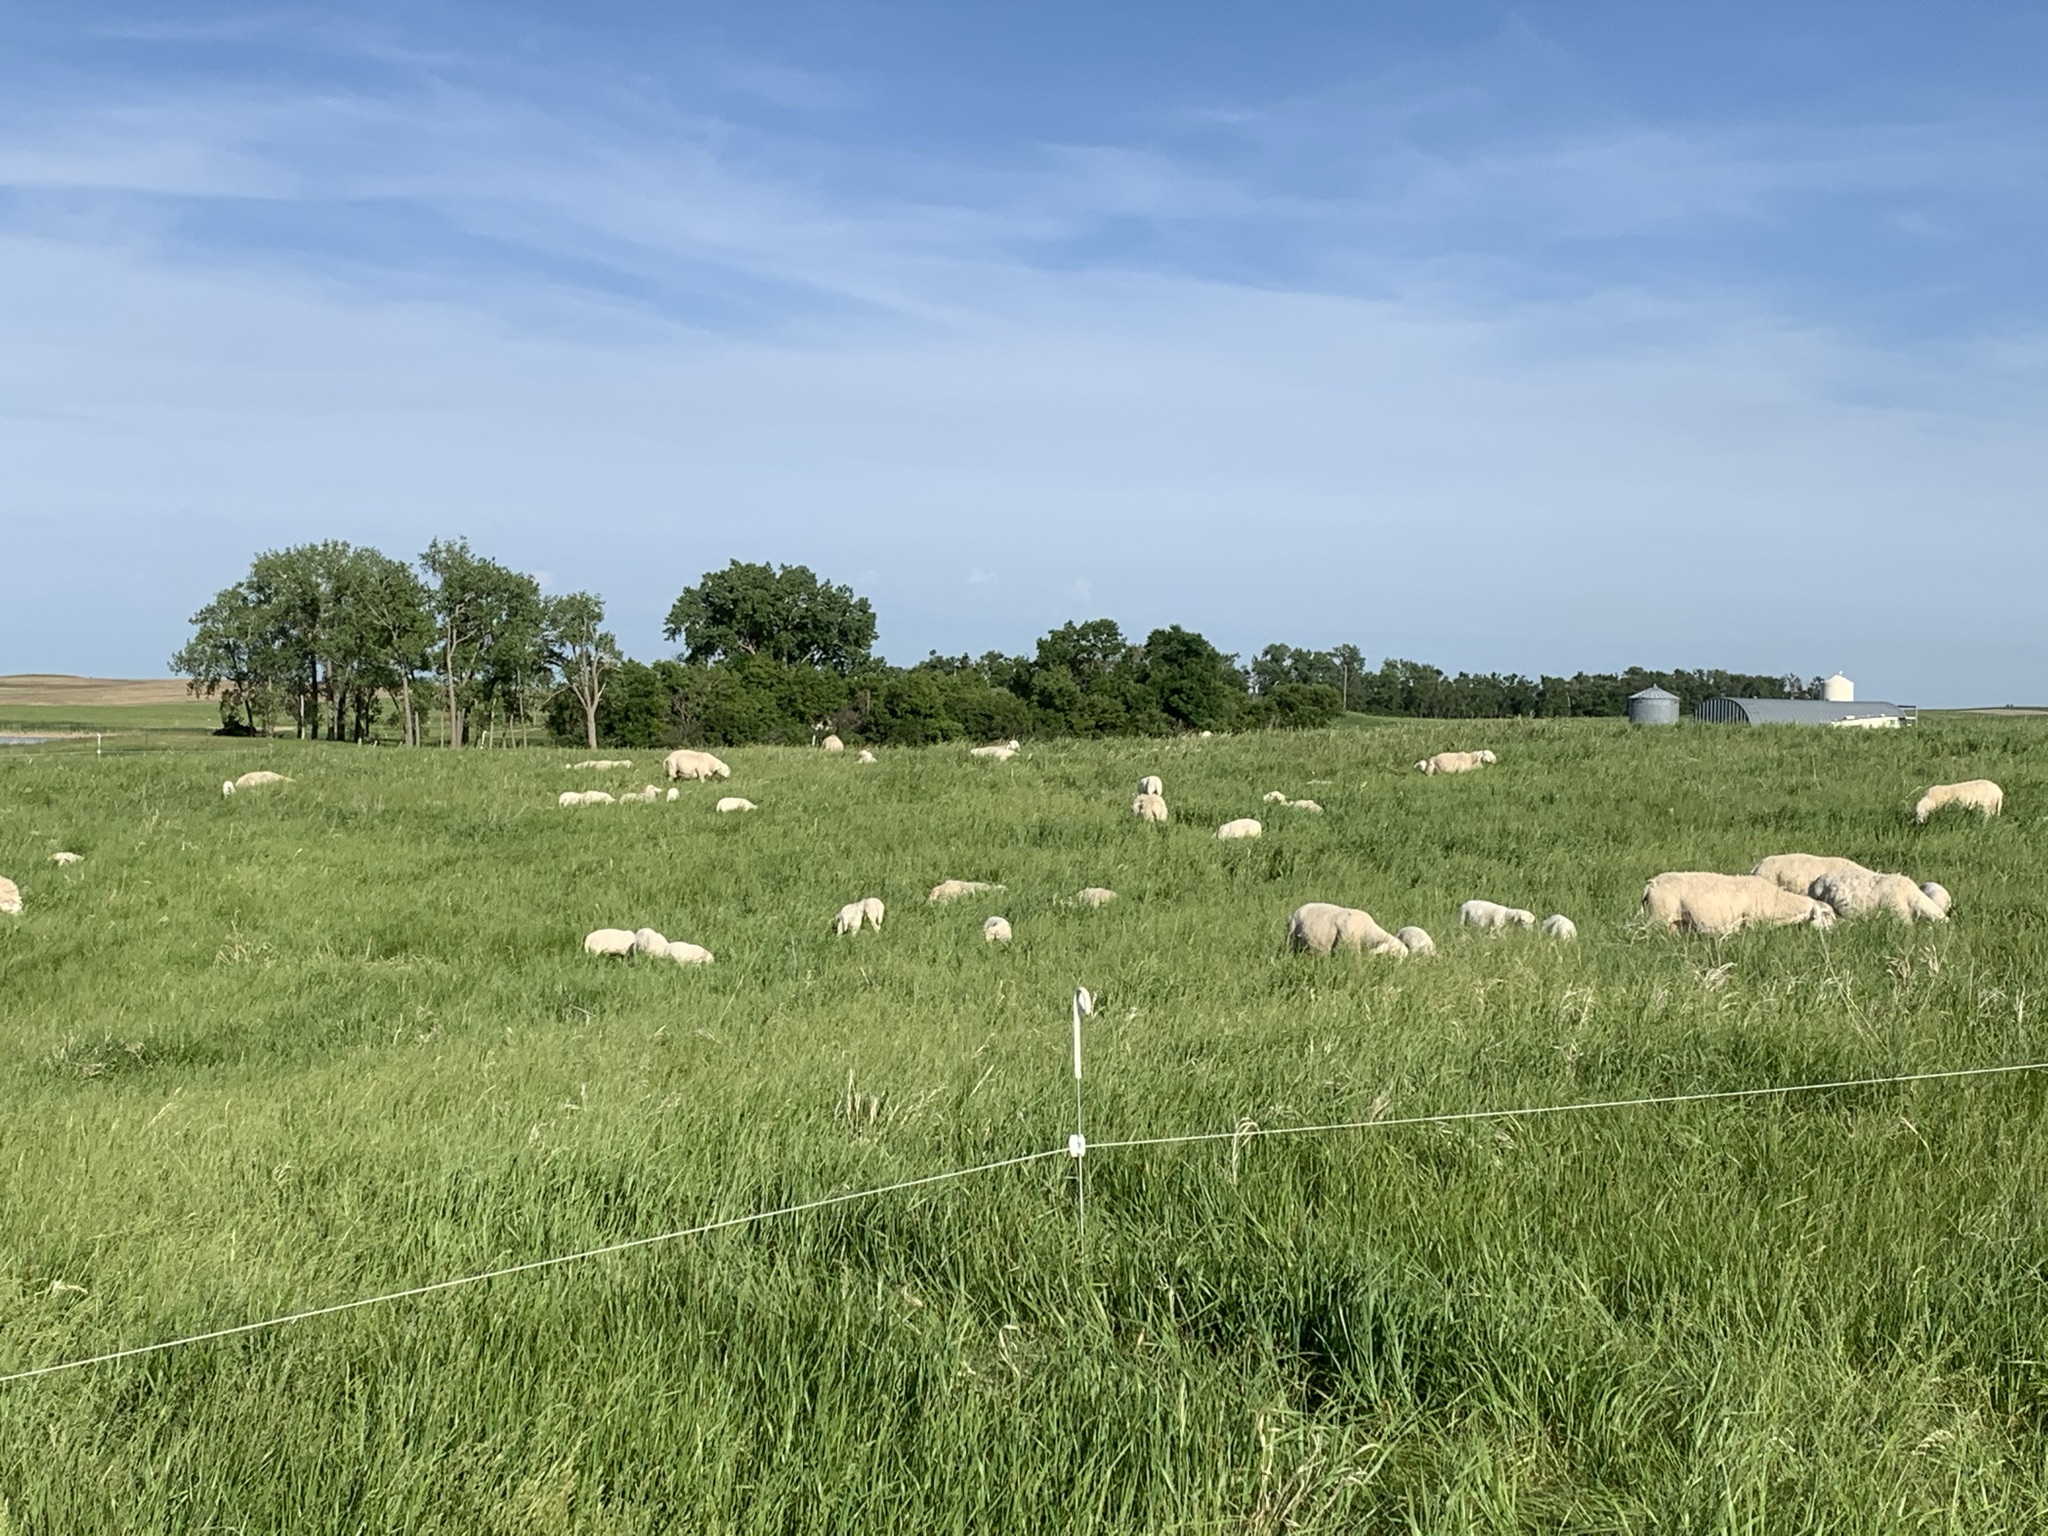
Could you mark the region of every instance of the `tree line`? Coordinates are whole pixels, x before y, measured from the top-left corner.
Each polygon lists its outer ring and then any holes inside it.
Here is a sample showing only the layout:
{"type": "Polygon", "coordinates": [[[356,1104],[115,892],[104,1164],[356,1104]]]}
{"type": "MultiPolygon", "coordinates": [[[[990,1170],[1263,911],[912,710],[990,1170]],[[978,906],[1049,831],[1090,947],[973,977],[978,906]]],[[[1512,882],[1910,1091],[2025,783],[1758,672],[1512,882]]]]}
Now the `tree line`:
{"type": "Polygon", "coordinates": [[[800,567],[734,562],[680,593],[663,627],[676,655],[646,663],[623,657],[595,594],[543,595],[536,579],[477,553],[460,539],[433,541],[413,564],[337,540],[266,552],[192,618],[193,636],[170,662],[196,695],[219,700],[225,733],[266,734],[283,721],[299,736],[368,741],[389,729],[406,745],[421,745],[431,722],[436,741],[453,747],[541,739],[626,747],[812,742],[829,730],[848,740],[905,746],[952,739],[1146,734],[1322,726],[1344,713],[1455,718],[1622,715],[1629,695],[1654,684],[1676,693],[1686,709],[1708,696],[1818,697],[1819,681],[1709,671],[1582,673],[1567,677],[1456,673],[1393,657],[1373,668],[1356,645],[1317,649],[1271,644],[1244,663],[1178,624],[1132,638],[1108,618],[1065,624],[1040,638],[1030,655],[939,656],[898,668],[873,655],[878,620],[869,601],[800,567]]]}

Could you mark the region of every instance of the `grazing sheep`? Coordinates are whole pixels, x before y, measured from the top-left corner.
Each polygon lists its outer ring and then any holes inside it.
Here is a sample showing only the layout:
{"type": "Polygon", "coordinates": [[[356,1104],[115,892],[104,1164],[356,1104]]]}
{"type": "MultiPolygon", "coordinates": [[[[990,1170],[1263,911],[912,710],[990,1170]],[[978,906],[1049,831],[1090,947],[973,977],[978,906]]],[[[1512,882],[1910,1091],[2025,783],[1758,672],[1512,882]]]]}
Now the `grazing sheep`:
{"type": "Polygon", "coordinates": [[[634,932],[615,928],[602,928],[589,933],[584,940],[584,949],[588,954],[606,956],[627,956],[635,951],[637,937],[634,932]]]}
{"type": "Polygon", "coordinates": [[[841,738],[835,734],[827,734],[820,744],[822,750],[828,753],[838,753],[844,751],[844,744],[841,738]]]}
{"type": "Polygon", "coordinates": [[[564,808],[581,806],[582,802],[582,793],[577,791],[563,791],[558,796],[558,806],[564,808]]]}
{"type": "Polygon", "coordinates": [[[1164,824],[1171,819],[1166,803],[1161,795],[1149,792],[1140,794],[1132,801],[1132,812],[1142,820],[1164,824]]]}
{"type": "Polygon", "coordinates": [[[2003,791],[1994,781],[1980,779],[1952,784],[1931,786],[1914,807],[1914,822],[1924,824],[1936,811],[1951,805],[1978,812],[1984,818],[1996,817],[2002,809],[2003,791]]]}
{"type": "Polygon", "coordinates": [[[1286,802],[1290,809],[1318,814],[1322,813],[1323,808],[1317,802],[1307,799],[1301,799],[1286,802]]]}
{"type": "Polygon", "coordinates": [[[842,906],[836,915],[833,924],[834,933],[841,936],[856,934],[862,929],[866,914],[859,901],[842,906]]]}
{"type": "Polygon", "coordinates": [[[19,915],[23,912],[23,900],[19,888],[13,880],[0,876],[0,914],[19,915]]]}
{"type": "Polygon", "coordinates": [[[570,765],[571,771],[584,770],[606,770],[632,767],[632,760],[597,759],[581,761],[570,765]]]}
{"type": "Polygon", "coordinates": [[[1498,761],[1492,752],[1483,750],[1474,752],[1442,752],[1415,764],[1418,771],[1428,775],[1465,773],[1498,761]]]}
{"type": "Polygon", "coordinates": [[[1932,922],[1947,922],[1947,902],[1939,902],[1903,874],[1857,870],[1826,873],[1815,879],[1808,893],[1814,899],[1826,903],[1838,917],[1851,920],[1886,913],[1909,925],[1917,919],[1932,922]]]}
{"type": "Polygon", "coordinates": [[[656,930],[644,927],[635,931],[633,949],[635,953],[651,955],[658,958],[665,956],[669,947],[669,941],[656,930]]]}
{"type": "MultiPolygon", "coordinates": [[[[608,792],[594,790],[582,792],[568,791],[558,796],[558,805],[564,807],[576,807],[588,805],[614,803],[614,799],[608,792]]],[[[629,799],[638,797],[628,795],[629,799]]]]}
{"type": "Polygon", "coordinates": [[[713,963],[714,959],[712,952],[694,943],[678,940],[669,942],[664,957],[679,964],[696,965],[713,963]]]}
{"type": "Polygon", "coordinates": [[[752,802],[740,797],[724,797],[716,802],[715,811],[719,813],[751,812],[759,808],[752,802]]]}
{"type": "Polygon", "coordinates": [[[1655,877],[1643,888],[1642,905],[1649,923],[1670,932],[1687,931],[1712,937],[1730,935],[1747,927],[1806,924],[1825,930],[1835,925],[1836,913],[1824,902],[1789,892],[1760,877],[1702,872],[1668,872],[1655,877]]]}
{"type": "Polygon", "coordinates": [[[597,790],[583,792],[582,803],[586,805],[616,803],[615,798],[608,792],[597,790]]]}
{"type": "Polygon", "coordinates": [[[1263,803],[1276,803],[1284,805],[1289,804],[1289,798],[1284,791],[1274,790],[1265,793],[1262,798],[1263,803]]]}
{"type": "Polygon", "coordinates": [[[1137,787],[1137,794],[1163,796],[1163,783],[1160,777],[1156,775],[1147,775],[1140,780],[1137,787]]]}
{"type": "Polygon", "coordinates": [[[223,781],[221,791],[224,797],[231,797],[235,792],[235,784],[231,781],[223,781]]]}
{"type": "Polygon", "coordinates": [[[1020,750],[1020,744],[1016,739],[1012,739],[1002,744],[977,747],[969,750],[970,756],[998,761],[1006,761],[1020,750]]]}
{"type": "Polygon", "coordinates": [[[1320,902],[1304,904],[1290,915],[1287,928],[1288,944],[1292,950],[1328,955],[1340,948],[1405,958],[1409,951],[1401,939],[1385,932],[1365,911],[1320,902]]]}
{"type": "Polygon", "coordinates": [[[51,862],[60,866],[71,866],[83,862],[82,856],[70,851],[60,851],[50,855],[51,862]]]}
{"type": "Polygon", "coordinates": [[[1007,888],[1000,884],[949,879],[932,888],[928,896],[928,903],[945,903],[966,895],[1007,888]]]}
{"type": "Polygon", "coordinates": [[[1946,888],[1936,882],[1925,882],[1920,887],[1921,892],[1941,911],[1945,918],[1952,910],[1953,900],[1946,888]]]}
{"type": "Polygon", "coordinates": [[[1498,930],[1513,927],[1533,929],[1537,924],[1534,914],[1524,909],[1514,909],[1490,901],[1474,899],[1464,902],[1459,909],[1460,925],[1490,930],[1498,930]]]}
{"type": "Polygon", "coordinates": [[[671,786],[666,792],[665,801],[668,803],[675,803],[680,797],[680,789],[671,786]]]}
{"type": "Polygon", "coordinates": [[[1542,930],[1548,937],[1561,942],[1568,942],[1576,940],[1578,934],[1575,924],[1567,917],[1561,914],[1552,914],[1543,921],[1542,930]]]}
{"type": "Polygon", "coordinates": [[[1808,894],[1813,883],[1821,876],[1841,872],[1861,872],[1865,868],[1852,859],[1794,853],[1766,857],[1751,870],[1752,875],[1769,880],[1783,889],[1798,895],[1808,894]]]}
{"type": "Polygon", "coordinates": [[[878,932],[882,926],[886,910],[884,904],[878,897],[864,897],[860,904],[866,916],[869,926],[878,932]]]}
{"type": "Polygon", "coordinates": [[[1098,908],[1116,900],[1116,893],[1111,889],[1096,887],[1082,889],[1077,895],[1076,900],[1081,904],[1094,908],[1098,908]]]}
{"type": "Polygon", "coordinates": [[[292,781],[284,775],[268,770],[255,770],[241,775],[233,782],[238,790],[292,781]]]}
{"type": "Polygon", "coordinates": [[[639,791],[626,791],[619,796],[620,803],[654,803],[662,793],[655,785],[646,785],[639,791]]]}
{"type": "Polygon", "coordinates": [[[729,779],[730,767],[710,753],[688,749],[679,749],[668,754],[663,763],[668,780],[692,780],[729,779]]]}
{"type": "Polygon", "coordinates": [[[862,749],[858,755],[857,762],[861,764],[873,764],[877,762],[875,754],[870,750],[862,749]]]}
{"type": "Polygon", "coordinates": [[[1218,828],[1215,837],[1220,840],[1255,839],[1262,836],[1263,826],[1258,820],[1251,818],[1239,818],[1226,823],[1218,828]]]}
{"type": "Polygon", "coordinates": [[[991,943],[1009,943],[1012,938],[1012,929],[1008,920],[1000,916],[990,916],[983,924],[982,932],[985,941],[991,943]]]}
{"type": "Polygon", "coordinates": [[[1430,935],[1418,926],[1405,926],[1397,931],[1394,936],[1411,958],[1423,958],[1436,954],[1436,947],[1430,935]]]}

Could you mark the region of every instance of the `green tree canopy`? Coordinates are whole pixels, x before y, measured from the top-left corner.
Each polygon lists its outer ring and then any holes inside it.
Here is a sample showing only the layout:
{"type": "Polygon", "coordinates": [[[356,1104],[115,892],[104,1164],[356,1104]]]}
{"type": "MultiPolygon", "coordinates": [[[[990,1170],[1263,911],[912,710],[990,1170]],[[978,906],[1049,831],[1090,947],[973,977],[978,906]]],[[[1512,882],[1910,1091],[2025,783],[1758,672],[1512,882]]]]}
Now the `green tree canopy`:
{"type": "Polygon", "coordinates": [[[878,629],[873,608],[847,586],[827,583],[806,567],[734,562],[724,570],[706,573],[698,585],[686,589],[671,606],[664,629],[665,638],[685,640],[684,661],[695,665],[759,654],[788,665],[813,666],[847,674],[868,662],[878,629]]]}

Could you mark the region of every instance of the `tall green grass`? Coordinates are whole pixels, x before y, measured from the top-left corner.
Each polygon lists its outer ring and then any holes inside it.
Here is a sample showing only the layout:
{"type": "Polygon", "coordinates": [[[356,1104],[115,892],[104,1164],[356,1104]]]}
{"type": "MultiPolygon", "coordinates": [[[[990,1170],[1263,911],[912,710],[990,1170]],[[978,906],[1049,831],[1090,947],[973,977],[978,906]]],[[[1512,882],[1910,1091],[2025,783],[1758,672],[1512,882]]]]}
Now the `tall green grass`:
{"type": "MultiPolygon", "coordinates": [[[[1098,992],[1087,1087],[1091,1141],[1796,1082],[2048,1057],[2048,787],[2038,726],[1974,721],[1889,733],[1407,722],[1300,736],[1033,746],[1004,766],[942,748],[855,762],[797,750],[734,750],[731,786],[687,786],[681,803],[558,810],[558,789],[659,780],[652,757],[625,774],[570,773],[576,752],[451,753],[256,742],[235,753],[0,761],[0,870],[23,884],[27,915],[0,921],[0,1373],[1063,1144],[1072,1119],[1065,1007],[1076,983],[1098,992]],[[1845,853],[1951,887],[1954,923],[1752,933],[1719,945],[1642,935],[1631,924],[1645,877],[1796,850],[1845,853]],[[1431,929],[1443,952],[1429,963],[1286,954],[1286,912],[1316,898],[1431,929]],[[1580,943],[1460,936],[1454,907],[1474,895],[1575,917],[1580,943]],[[706,970],[584,957],[586,930],[648,924],[717,952],[706,970]],[[1926,782],[1977,776],[2005,784],[2006,816],[1911,826],[1906,810],[1926,782]],[[1412,772],[1426,751],[1484,744],[1501,765],[1452,780],[1412,772]],[[834,938],[836,907],[871,893],[890,905],[881,934],[834,938]],[[1174,825],[1137,824],[1127,802],[1141,773],[1164,775],[1174,825]],[[933,909],[923,892],[947,876],[1004,882],[1005,892],[933,909]],[[296,782],[223,800],[222,773],[260,765],[296,782]],[[1263,817],[1261,842],[1216,844],[1219,821],[1263,817]],[[1269,787],[1320,801],[1321,817],[1261,805],[1269,787]],[[980,920],[1000,910],[1017,941],[985,945],[980,920]],[[1120,893],[1100,912],[1067,901],[1094,883],[1120,893]],[[714,816],[729,791],[762,810],[714,816]]],[[[1733,1531],[2032,1531],[2048,1522],[2048,1081],[2018,1077],[1582,1116],[1091,1153],[1085,1244],[1066,1158],[144,1360],[0,1387],[0,1531],[1733,1531]]]]}

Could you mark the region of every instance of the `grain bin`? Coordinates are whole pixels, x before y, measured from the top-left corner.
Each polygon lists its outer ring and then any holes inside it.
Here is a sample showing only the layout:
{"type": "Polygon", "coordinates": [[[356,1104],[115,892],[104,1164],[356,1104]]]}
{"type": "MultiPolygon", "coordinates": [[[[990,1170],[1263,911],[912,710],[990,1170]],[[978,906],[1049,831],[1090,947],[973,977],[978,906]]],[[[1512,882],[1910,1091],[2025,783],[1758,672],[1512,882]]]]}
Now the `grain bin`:
{"type": "Polygon", "coordinates": [[[1660,687],[1652,686],[1631,696],[1628,701],[1628,717],[1633,725],[1673,725],[1679,721],[1680,698],[1660,687]]]}
{"type": "Polygon", "coordinates": [[[1838,672],[1822,681],[1822,700],[1829,702],[1853,702],[1855,698],[1854,682],[1838,672]]]}

